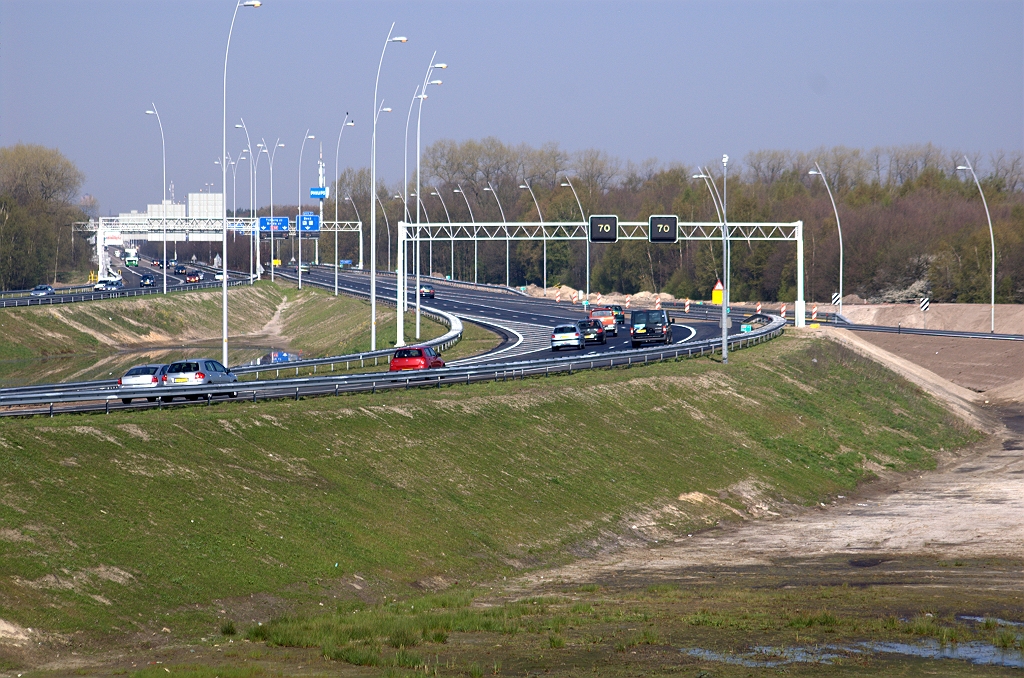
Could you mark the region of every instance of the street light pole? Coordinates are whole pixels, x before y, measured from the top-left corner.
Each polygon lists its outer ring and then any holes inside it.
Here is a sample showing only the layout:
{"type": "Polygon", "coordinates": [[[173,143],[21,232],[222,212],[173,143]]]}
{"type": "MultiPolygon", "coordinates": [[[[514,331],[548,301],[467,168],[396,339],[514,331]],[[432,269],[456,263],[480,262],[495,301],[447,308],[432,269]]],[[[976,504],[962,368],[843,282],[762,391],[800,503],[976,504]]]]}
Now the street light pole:
{"type": "Polygon", "coordinates": [[[494,195],[497,204],[502,217],[506,238],[506,286],[510,287],[510,242],[506,218],[496,192],[488,180],[488,186],[483,190],[490,192],[494,195]]]}
{"type": "MultiPolygon", "coordinates": [[[[589,300],[590,289],[589,285],[590,279],[590,244],[589,237],[586,243],[586,295],[589,300]]],[[[577,202],[581,215],[582,221],[586,223],[587,219],[578,196],[571,182],[570,178],[566,175],[565,178],[565,182],[561,184],[564,187],[570,187],[577,202]]]]}
{"type": "Polygon", "coordinates": [[[377,119],[381,110],[378,106],[378,98],[379,78],[384,56],[388,45],[392,42],[406,43],[408,38],[401,36],[392,38],[394,22],[390,29],[382,50],[375,81],[373,108],[374,113],[371,140],[371,179],[370,183],[371,201],[370,244],[371,248],[370,261],[371,339],[371,351],[376,350],[376,331],[377,327],[376,308],[376,205],[374,199],[376,195],[376,131],[377,119]]]}
{"type": "Polygon", "coordinates": [[[477,232],[475,226],[475,219],[467,196],[461,186],[461,184],[457,184],[457,189],[453,190],[453,192],[462,194],[466,203],[472,223],[474,224],[474,284],[477,284],[478,280],[477,276],[478,270],[478,247],[477,232]]]}
{"type": "MultiPolygon", "coordinates": [[[[709,170],[705,167],[700,174],[693,175],[692,178],[697,179],[703,179],[709,191],[720,222],[722,222],[722,211],[720,207],[720,201],[721,197],[718,192],[717,187],[713,182],[709,170]]],[[[722,276],[723,286],[726,277],[724,268],[725,254],[723,249],[723,271],[722,276]]],[[[708,243],[711,250],[713,259],[713,250],[708,243]]]]}
{"type": "Polygon", "coordinates": [[[163,233],[162,235],[163,251],[163,259],[162,263],[163,277],[163,294],[167,294],[167,275],[166,271],[167,267],[166,248],[166,187],[167,183],[166,178],[166,163],[165,140],[161,120],[155,103],[152,103],[152,110],[147,110],[146,114],[156,115],[161,135],[163,167],[163,188],[161,208],[163,233]]]}
{"type": "Polygon", "coordinates": [[[301,206],[302,194],[301,169],[302,156],[304,148],[304,144],[307,139],[315,139],[315,136],[309,134],[309,129],[307,129],[302,143],[300,147],[300,151],[298,169],[298,198],[296,222],[296,230],[298,242],[299,257],[297,269],[298,269],[298,289],[302,290],[302,241],[300,223],[302,210],[301,206]]]}
{"type": "Polygon", "coordinates": [[[842,315],[843,293],[843,279],[844,259],[842,233],[837,207],[827,179],[817,162],[815,162],[815,170],[811,170],[808,174],[820,176],[824,183],[832,204],[837,223],[839,242],[839,298],[838,311],[840,316],[842,315]]]}
{"type": "Polygon", "coordinates": [[[348,119],[349,114],[347,111],[340,130],[336,147],[336,169],[334,186],[335,192],[334,203],[335,201],[335,266],[334,295],[338,296],[339,265],[338,258],[338,230],[339,226],[338,221],[339,185],[339,164],[340,142],[345,127],[350,126],[354,126],[354,121],[350,122],[348,119]]]}
{"type": "Polygon", "coordinates": [[[267,153],[268,155],[270,170],[270,207],[271,229],[270,251],[271,265],[271,281],[275,281],[275,263],[274,240],[274,200],[273,193],[274,181],[273,177],[274,159],[277,149],[285,145],[280,143],[279,138],[275,143],[273,152],[268,151],[264,139],[258,146],[262,148],[262,152],[267,153]]]}
{"type": "Polygon", "coordinates": [[[452,280],[455,280],[454,271],[454,234],[451,228],[451,224],[450,215],[448,211],[442,195],[436,188],[429,194],[438,197],[444,209],[449,227],[449,231],[451,238],[451,247],[450,251],[451,257],[451,272],[450,276],[452,280]]]}
{"type": "Polygon", "coordinates": [[[990,313],[991,321],[990,332],[994,333],[995,288],[995,252],[994,233],[990,214],[984,192],[981,187],[977,176],[968,158],[965,155],[965,161],[966,165],[956,167],[958,171],[970,171],[972,176],[981,196],[986,213],[990,233],[991,253],[991,288],[990,313]]]}
{"type": "Polygon", "coordinates": [[[539,205],[531,186],[528,180],[524,184],[519,186],[520,189],[526,189],[530,192],[536,207],[542,230],[543,246],[543,270],[542,281],[545,292],[547,288],[546,281],[546,275],[547,271],[546,260],[546,230],[539,205]]]}
{"type": "MultiPolygon", "coordinates": [[[[423,202],[420,197],[421,187],[420,179],[421,157],[421,126],[423,101],[427,98],[426,89],[427,85],[442,85],[442,80],[429,81],[430,76],[434,68],[447,69],[447,63],[434,63],[435,51],[432,56],[417,98],[419,99],[416,142],[417,150],[416,178],[417,216],[417,227],[415,244],[416,270],[416,338],[420,339],[421,323],[421,305],[419,289],[421,284],[420,273],[421,266],[420,239],[420,206],[423,202]]],[[[430,259],[432,263],[432,245],[433,239],[430,239],[430,259]]]]}
{"type": "MultiPolygon", "coordinates": [[[[223,309],[222,314],[222,364],[228,366],[228,273],[227,250],[227,234],[226,195],[226,178],[227,171],[226,164],[222,162],[222,271],[223,275],[222,286],[223,309]]],[[[226,89],[228,58],[234,23],[239,7],[258,7],[262,4],[260,0],[238,0],[232,18],[225,51],[222,86],[223,103],[222,114],[222,149],[221,158],[225,158],[227,154],[226,141],[226,89]]]]}
{"type": "Polygon", "coordinates": [[[723,155],[723,193],[722,208],[723,270],[725,274],[725,279],[723,287],[722,314],[722,364],[728,364],[728,341],[729,319],[728,311],[729,305],[729,233],[726,208],[727,202],[727,171],[728,155],[723,155]]]}
{"type": "Polygon", "coordinates": [[[235,128],[243,129],[246,135],[250,169],[250,216],[251,220],[250,229],[250,283],[253,284],[259,269],[259,244],[258,221],[256,215],[255,200],[256,188],[256,174],[260,153],[253,153],[249,136],[244,120],[240,118],[241,124],[235,124],[235,128]]]}
{"type": "Polygon", "coordinates": [[[361,218],[355,203],[351,196],[346,196],[346,200],[351,203],[355,213],[357,221],[360,222],[359,262],[359,270],[363,270],[363,245],[362,241],[361,218]]]}

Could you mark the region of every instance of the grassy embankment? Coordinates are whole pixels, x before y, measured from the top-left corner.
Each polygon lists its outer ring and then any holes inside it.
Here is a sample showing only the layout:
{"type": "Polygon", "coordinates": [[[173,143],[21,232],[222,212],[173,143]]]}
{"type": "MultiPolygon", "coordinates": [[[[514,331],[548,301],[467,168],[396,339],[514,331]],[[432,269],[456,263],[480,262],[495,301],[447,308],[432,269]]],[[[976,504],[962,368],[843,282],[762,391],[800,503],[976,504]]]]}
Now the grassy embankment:
{"type": "MultiPolygon", "coordinates": [[[[122,299],[112,299],[63,305],[0,309],[0,386],[118,376],[132,363],[167,361],[187,356],[220,354],[221,291],[215,289],[122,299]]],[[[295,287],[262,282],[255,286],[230,289],[229,326],[232,334],[230,362],[235,365],[263,355],[272,349],[301,351],[307,358],[368,350],[369,344],[369,303],[310,287],[299,292],[295,287]]],[[[493,334],[472,326],[467,331],[465,346],[457,346],[451,355],[490,348],[498,341],[493,334]]],[[[378,330],[381,347],[391,346],[395,340],[396,324],[393,310],[380,308],[378,330]]],[[[429,339],[443,334],[448,328],[424,318],[421,335],[429,339]]],[[[407,314],[406,339],[412,341],[414,314],[407,314]]]]}
{"type": "MultiPolygon", "coordinates": [[[[243,629],[284,609],[328,610],[343,602],[337,621],[349,619],[345,600],[380,601],[384,595],[408,596],[410,583],[427,586],[490,581],[594,551],[637,524],[662,534],[685,533],[729,519],[753,504],[809,504],[849,491],[868,476],[865,463],[900,469],[929,468],[939,447],[952,448],[975,439],[932,400],[877,365],[828,343],[788,337],[733,355],[727,368],[705,359],[513,382],[305,400],[3,422],[0,450],[0,618],[35,628],[72,633],[84,645],[136,631],[172,630],[178,640],[210,635],[229,619],[243,629]],[[271,595],[276,604],[253,608],[249,594],[271,595]],[[707,501],[682,501],[681,494],[705,492],[707,501]]],[[[327,639],[338,652],[363,651],[342,633],[293,637],[291,642],[317,645],[327,639]]]]}

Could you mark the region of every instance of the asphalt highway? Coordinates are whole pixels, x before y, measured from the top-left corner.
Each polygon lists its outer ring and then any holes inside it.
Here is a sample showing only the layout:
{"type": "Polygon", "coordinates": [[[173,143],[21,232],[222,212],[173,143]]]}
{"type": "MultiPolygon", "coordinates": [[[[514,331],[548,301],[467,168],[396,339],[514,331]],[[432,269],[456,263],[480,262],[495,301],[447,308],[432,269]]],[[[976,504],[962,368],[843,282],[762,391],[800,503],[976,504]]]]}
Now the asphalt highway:
{"type": "MultiPolygon", "coordinates": [[[[459,287],[435,280],[429,280],[436,293],[435,299],[422,299],[420,304],[450,313],[464,320],[497,330],[510,339],[493,353],[456,362],[462,364],[539,359],[573,351],[552,352],[550,346],[551,331],[556,325],[587,318],[581,307],[534,297],[459,287]]],[[[719,337],[721,331],[717,323],[704,320],[675,318],[684,314],[669,311],[673,320],[673,341],[677,343],[719,337]]],[[[574,352],[582,355],[600,355],[604,352],[631,349],[628,325],[618,325],[618,337],[608,336],[606,345],[588,344],[584,350],[574,352]]],[[[342,272],[339,276],[339,287],[369,294],[369,277],[366,273],[342,272]]],[[[378,276],[377,293],[380,298],[396,299],[396,281],[394,276],[378,276]]],[[[334,272],[314,267],[302,279],[333,288],[334,272]]],[[[415,295],[411,291],[408,296],[410,311],[415,309],[415,295]]],[[[394,337],[378,336],[378,345],[393,341],[394,337]]],[[[739,334],[739,324],[735,319],[730,334],[739,334]]]]}

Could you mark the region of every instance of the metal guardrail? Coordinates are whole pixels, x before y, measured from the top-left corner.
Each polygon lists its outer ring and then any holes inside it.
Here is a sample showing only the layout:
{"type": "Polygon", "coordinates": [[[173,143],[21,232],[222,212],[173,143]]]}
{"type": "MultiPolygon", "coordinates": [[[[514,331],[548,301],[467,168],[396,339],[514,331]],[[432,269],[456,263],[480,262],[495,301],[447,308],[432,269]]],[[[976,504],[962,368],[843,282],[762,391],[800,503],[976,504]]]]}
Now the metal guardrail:
{"type": "MultiPolygon", "coordinates": [[[[105,291],[85,292],[77,294],[67,294],[38,297],[27,297],[11,299],[0,299],[0,308],[45,305],[55,305],[115,298],[124,298],[157,294],[162,294],[162,290],[159,286],[151,288],[133,288],[114,291],[105,291]]],[[[175,285],[168,290],[173,292],[218,288],[222,286],[222,281],[199,282],[175,285]]],[[[228,286],[250,285],[248,280],[228,280],[228,286]]]]}
{"type": "MultiPolygon", "coordinates": [[[[108,411],[126,407],[117,403],[122,399],[146,400],[137,407],[157,409],[169,404],[164,398],[204,400],[208,406],[215,396],[233,396],[255,402],[260,399],[288,398],[361,392],[452,385],[549,375],[583,370],[647,364],[653,362],[713,354],[721,350],[721,339],[717,338],[685,344],[612,352],[603,356],[565,357],[419,371],[360,374],[244,382],[229,385],[184,387],[103,389],[71,393],[43,392],[17,397],[0,397],[0,406],[37,409],[16,409],[0,412],[0,416],[54,415],[63,411],[108,411]],[[70,410],[58,410],[53,406],[67,403],[78,404],[70,410]]],[[[770,316],[773,320],[762,328],[730,339],[728,343],[731,351],[767,342],[784,332],[785,322],[780,316],[770,316]]]]}
{"type": "MultiPolygon", "coordinates": [[[[445,278],[421,274],[421,282],[426,282],[432,284],[439,284],[468,289],[479,289],[487,291],[520,296],[529,296],[529,295],[513,287],[501,285],[482,283],[473,283],[445,278]]],[[[390,271],[382,271],[378,270],[376,275],[381,276],[397,278],[397,273],[390,271]]],[[[347,272],[352,273],[369,274],[368,269],[343,269],[347,272]]],[[[414,276],[410,274],[410,280],[414,280],[414,276]]],[[[412,291],[415,285],[408,288],[412,291]]],[[[331,272],[333,273],[333,268],[328,267],[331,272]]]]}
{"type": "MultiPolygon", "coordinates": [[[[78,290],[92,289],[93,284],[85,284],[81,285],[72,285],[61,287],[54,287],[55,295],[59,295],[71,293],[78,290]]],[[[14,290],[0,291],[0,299],[24,297],[31,296],[32,289],[14,290]]]]}

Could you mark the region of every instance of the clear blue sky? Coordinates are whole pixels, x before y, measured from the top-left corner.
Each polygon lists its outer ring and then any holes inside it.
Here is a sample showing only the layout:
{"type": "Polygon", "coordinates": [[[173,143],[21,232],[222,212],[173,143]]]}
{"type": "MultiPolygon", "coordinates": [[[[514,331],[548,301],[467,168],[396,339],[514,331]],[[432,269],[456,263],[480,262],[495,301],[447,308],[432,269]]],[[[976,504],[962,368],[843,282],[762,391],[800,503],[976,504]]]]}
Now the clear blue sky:
{"type": "MultiPolygon", "coordinates": [[[[382,44],[392,21],[409,42],[389,46],[381,74],[380,93],[395,112],[383,115],[378,128],[378,172],[391,183],[401,179],[405,112],[433,51],[450,66],[424,106],[424,141],[497,137],[507,143],[556,141],[569,152],[593,146],[625,160],[702,163],[726,153],[740,160],[748,151],[769,148],[807,150],[822,145],[872,146],[931,142],[951,150],[990,152],[1024,149],[1024,7],[1020,1],[752,1],[596,2],[547,1],[414,2],[266,0],[261,8],[238,10],[228,72],[229,152],[237,156],[245,137],[231,126],[243,116],[252,135],[286,143],[275,161],[275,203],[296,202],[299,147],[306,127],[323,142],[329,177],[333,176],[335,143],[346,110],[357,122],[342,138],[342,166],[368,166],[374,78],[382,44]]],[[[225,42],[234,5],[233,1],[1,0],[0,5],[0,147],[22,142],[57,147],[86,173],[85,191],[97,197],[102,214],[137,208],[160,199],[160,138],[155,118],[143,113],[155,101],[166,129],[168,173],[178,200],[212,182],[220,186],[221,84],[225,42]]],[[[315,185],[315,142],[306,142],[302,186],[315,185]]],[[[269,203],[266,160],[260,163],[259,204],[269,203]]],[[[238,204],[248,204],[248,167],[239,170],[238,204]]]]}

